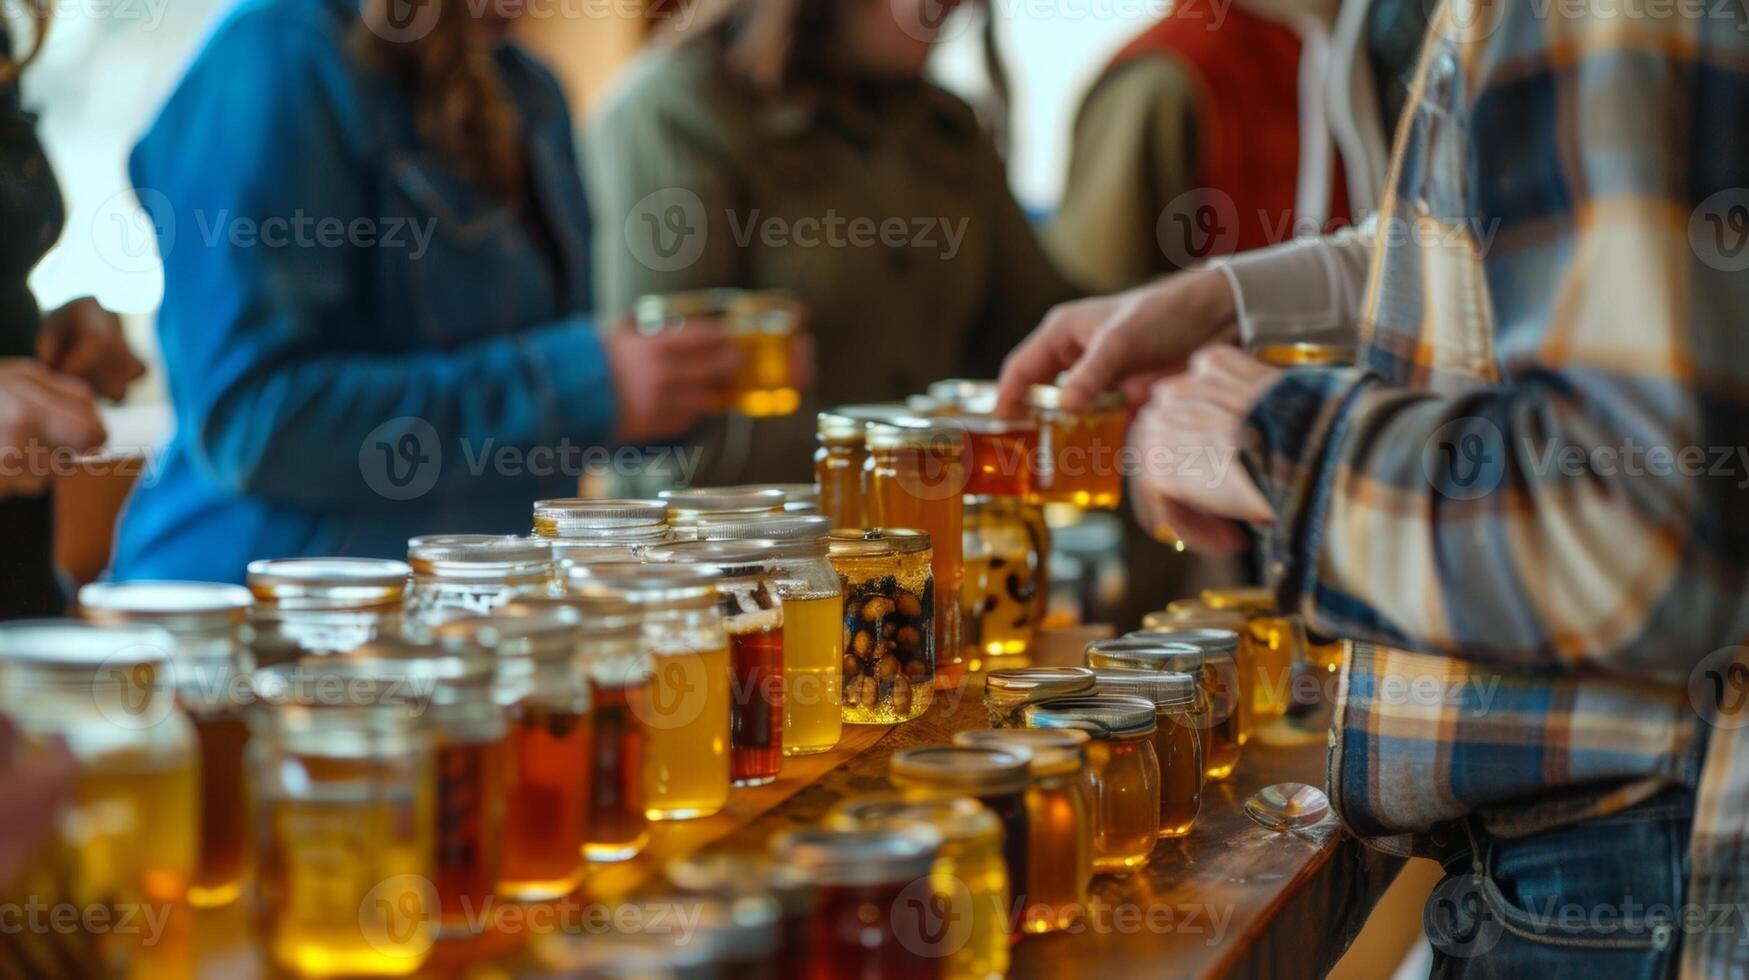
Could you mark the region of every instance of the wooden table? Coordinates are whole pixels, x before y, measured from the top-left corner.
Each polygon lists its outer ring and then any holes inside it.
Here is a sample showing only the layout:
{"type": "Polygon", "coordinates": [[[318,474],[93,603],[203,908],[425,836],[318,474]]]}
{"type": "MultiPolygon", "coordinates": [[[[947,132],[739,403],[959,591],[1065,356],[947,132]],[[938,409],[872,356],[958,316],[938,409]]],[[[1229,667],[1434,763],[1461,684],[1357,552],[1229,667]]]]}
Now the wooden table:
{"type": "MultiPolygon", "coordinates": [[[[1334,818],[1294,835],[1268,831],[1243,816],[1242,803],[1255,790],[1280,781],[1322,784],[1326,742],[1323,729],[1282,722],[1258,734],[1246,748],[1235,776],[1207,791],[1195,831],[1183,841],[1161,841],[1150,864],[1133,876],[1097,879],[1089,919],[1079,932],[1027,938],[1017,945],[1012,977],[1123,976],[1127,970],[1146,977],[1318,977],[1334,965],[1402,863],[1366,847],[1340,830],[1334,818]]],[[[596,871],[579,897],[584,902],[611,902],[654,885],[665,862],[708,846],[762,852],[773,832],[814,822],[847,796],[890,789],[885,777],[889,756],[902,747],[949,742],[957,731],[988,726],[976,677],[958,692],[942,692],[928,714],[902,726],[847,726],[841,745],[827,754],[787,759],[780,779],[764,788],[733,793],[728,808],[709,819],[659,825],[643,858],[596,871]]],[[[262,974],[239,910],[204,914],[194,927],[136,965],[138,976],[257,976],[262,974]]],[[[457,947],[441,943],[427,976],[515,976],[521,964],[517,938],[499,936],[457,947]]],[[[1046,644],[1034,662],[1059,665],[1077,660],[1085,636],[1057,635],[1046,644]]]]}

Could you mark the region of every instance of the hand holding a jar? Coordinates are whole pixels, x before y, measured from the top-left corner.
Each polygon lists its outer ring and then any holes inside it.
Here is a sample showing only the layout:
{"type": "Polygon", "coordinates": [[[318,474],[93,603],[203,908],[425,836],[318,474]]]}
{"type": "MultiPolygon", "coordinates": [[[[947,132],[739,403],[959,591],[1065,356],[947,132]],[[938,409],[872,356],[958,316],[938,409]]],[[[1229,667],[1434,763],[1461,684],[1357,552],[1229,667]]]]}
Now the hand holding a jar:
{"type": "Polygon", "coordinates": [[[741,359],[714,318],[689,318],[681,323],[645,333],[627,324],[604,334],[603,343],[611,368],[617,411],[617,438],[627,445],[681,437],[711,416],[721,413],[741,359]]]}
{"type": "Polygon", "coordinates": [[[0,835],[0,889],[14,881],[46,841],[61,807],[71,796],[74,767],[72,758],[63,745],[52,744],[39,747],[25,743],[9,720],[0,715],[0,823],[7,831],[0,835]]]}

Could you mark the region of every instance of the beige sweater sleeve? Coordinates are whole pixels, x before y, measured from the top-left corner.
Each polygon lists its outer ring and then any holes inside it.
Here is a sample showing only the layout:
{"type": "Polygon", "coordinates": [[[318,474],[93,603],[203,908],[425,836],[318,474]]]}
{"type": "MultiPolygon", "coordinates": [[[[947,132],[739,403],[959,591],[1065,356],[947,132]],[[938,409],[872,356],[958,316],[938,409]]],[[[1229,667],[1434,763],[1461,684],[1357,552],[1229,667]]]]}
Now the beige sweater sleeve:
{"type": "Polygon", "coordinates": [[[1234,291],[1241,337],[1247,346],[1267,343],[1312,342],[1352,345],[1355,341],[1365,296],[1365,284],[1372,253],[1373,222],[1357,228],[1346,228],[1332,235],[1310,239],[1299,239],[1262,249],[1236,254],[1217,263],[1234,291]]]}

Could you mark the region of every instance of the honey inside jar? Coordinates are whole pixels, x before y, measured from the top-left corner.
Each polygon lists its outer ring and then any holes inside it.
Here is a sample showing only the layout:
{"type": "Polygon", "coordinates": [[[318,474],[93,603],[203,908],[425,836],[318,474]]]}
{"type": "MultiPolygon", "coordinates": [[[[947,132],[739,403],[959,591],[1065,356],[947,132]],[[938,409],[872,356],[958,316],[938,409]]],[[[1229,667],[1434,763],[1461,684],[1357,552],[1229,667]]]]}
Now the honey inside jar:
{"type": "Polygon", "coordinates": [[[1155,752],[1156,706],[1141,699],[1125,697],[1076,697],[1031,704],[1022,712],[1029,727],[1079,729],[1089,734],[1088,759],[1089,782],[1094,811],[1094,871],[1107,874],[1127,874],[1148,862],[1159,834],[1160,820],[1159,764],[1155,752]]]}
{"type": "Polygon", "coordinates": [[[1196,676],[1190,673],[1118,668],[1101,668],[1095,671],[1098,691],[1102,694],[1137,697],[1155,704],[1154,750],[1159,767],[1160,837],[1173,838],[1188,836],[1199,816],[1205,775],[1205,760],[1201,733],[1208,728],[1207,708],[1202,699],[1196,676]]]}
{"type": "Polygon", "coordinates": [[[1029,649],[1041,617],[1040,588],[1048,589],[1044,566],[1049,546],[1039,533],[1043,522],[1036,526],[1024,513],[1028,505],[1014,498],[966,497],[966,555],[980,554],[982,563],[981,582],[968,606],[974,611],[966,616],[967,629],[976,629],[974,641],[986,657],[993,658],[1022,655],[1029,649]]]}
{"type": "Polygon", "coordinates": [[[802,330],[805,311],[799,300],[785,292],[730,289],[715,289],[640,297],[633,309],[638,330],[649,333],[682,326],[689,317],[718,319],[724,334],[740,354],[740,366],[726,394],[722,407],[754,418],[790,415],[798,409],[801,397],[795,381],[796,339],[802,330]]]}
{"type": "Polygon", "coordinates": [[[804,975],[813,980],[852,980],[859,977],[939,977],[942,963],[937,946],[947,924],[932,902],[906,901],[905,896],[915,895],[918,883],[929,881],[941,843],[940,833],[919,824],[878,830],[835,830],[808,828],[791,831],[774,838],[770,849],[779,863],[796,869],[814,887],[813,907],[807,928],[808,966],[804,975]]]}
{"type": "Polygon", "coordinates": [[[916,530],[835,530],[829,537],[829,558],[843,584],[840,670],[844,724],[896,724],[921,716],[933,701],[936,674],[933,608],[937,601],[929,535],[916,530]]]}
{"type": "Polygon", "coordinates": [[[1285,368],[1316,366],[1339,366],[1352,365],[1355,360],[1355,349],[1351,346],[1299,342],[1262,344],[1254,348],[1251,354],[1259,360],[1273,366],[1285,368]]]}
{"type": "Polygon", "coordinates": [[[911,424],[874,424],[869,427],[868,503],[871,523],[879,527],[914,529],[928,533],[932,546],[932,563],[936,600],[933,611],[937,686],[955,685],[966,673],[973,655],[963,631],[961,599],[965,571],[963,546],[965,469],[962,461],[963,441],[955,427],[918,422],[911,424]]]}
{"type": "MultiPolygon", "coordinates": [[[[1234,609],[1216,610],[1199,598],[1174,601],[1163,611],[1146,614],[1143,619],[1144,632],[1209,631],[1231,634],[1235,641],[1232,650],[1237,677],[1235,689],[1238,693],[1236,718],[1238,745],[1246,745],[1259,722],[1254,708],[1258,700],[1269,696],[1267,691],[1259,693],[1257,689],[1270,675],[1267,666],[1260,670],[1257,665],[1268,658],[1258,653],[1259,642],[1251,629],[1247,615],[1234,609]]],[[[1188,638],[1171,642],[1188,642],[1201,645],[1198,639],[1188,638]]]]}
{"type": "Polygon", "coordinates": [[[863,483],[867,454],[864,423],[836,413],[821,412],[817,418],[817,439],[820,445],[815,454],[815,476],[819,487],[819,511],[830,519],[834,529],[865,527],[867,522],[863,483]]]}
{"type": "Polygon", "coordinates": [[[1032,478],[1039,449],[1039,426],[1031,420],[1010,420],[976,416],[954,416],[950,421],[964,428],[966,449],[966,493],[970,495],[1024,498],[1032,492],[1032,478]]]}
{"type": "Polygon", "coordinates": [[[1246,679],[1252,693],[1252,713],[1258,724],[1265,724],[1286,714],[1292,702],[1295,666],[1305,660],[1305,633],[1299,617],[1283,615],[1276,610],[1273,593],[1261,588],[1205,589],[1201,598],[1212,610],[1234,612],[1244,615],[1251,656],[1246,679]]]}
{"type": "Polygon", "coordinates": [[[1091,509],[1115,509],[1122,500],[1124,474],[1121,455],[1125,443],[1128,425],[1123,396],[1119,393],[1104,394],[1087,412],[1072,413],[1062,409],[1060,388],[1037,384],[1029,391],[1027,402],[1039,429],[1039,449],[1031,499],[1038,503],[1065,503],[1091,509]]]}
{"type": "Polygon", "coordinates": [[[1229,777],[1239,761],[1242,742],[1240,736],[1241,701],[1237,653],[1240,635],[1230,630],[1188,629],[1140,630],[1117,639],[1097,641],[1087,647],[1086,662],[1092,668],[1114,668],[1187,673],[1196,676],[1204,704],[1197,715],[1203,746],[1205,780],[1212,783],[1229,777]]]}
{"type": "Polygon", "coordinates": [[[901,749],[889,759],[889,779],[908,801],[931,802],[960,797],[974,797],[994,814],[1002,825],[1002,851],[1010,882],[1029,882],[1029,852],[1031,833],[1025,794],[1030,781],[1028,754],[1008,749],[935,745],[901,749]]]}

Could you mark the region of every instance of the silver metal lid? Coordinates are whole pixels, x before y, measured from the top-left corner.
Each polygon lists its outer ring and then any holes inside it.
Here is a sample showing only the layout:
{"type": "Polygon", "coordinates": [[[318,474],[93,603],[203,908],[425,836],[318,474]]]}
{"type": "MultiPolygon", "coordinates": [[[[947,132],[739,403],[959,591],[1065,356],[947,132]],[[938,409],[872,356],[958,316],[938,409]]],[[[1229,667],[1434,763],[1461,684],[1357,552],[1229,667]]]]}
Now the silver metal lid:
{"type": "Polygon", "coordinates": [[[78,591],[80,614],[92,622],[111,625],[130,623],[157,625],[173,632],[244,623],[254,603],[252,592],[240,586],[214,583],[170,581],[139,581],[135,582],[87,584],[78,591]]]}
{"type": "Polygon", "coordinates": [[[707,518],[699,523],[699,533],[702,541],[727,541],[753,539],[765,539],[782,542],[824,542],[832,529],[832,522],[824,517],[796,514],[786,514],[747,518],[707,518]]]}
{"type": "Polygon", "coordinates": [[[1133,649],[1136,644],[1157,646],[1162,644],[1194,646],[1213,656],[1236,656],[1240,642],[1240,635],[1236,630],[1200,627],[1134,631],[1116,640],[1101,641],[1088,647],[1090,651],[1095,648],[1116,650],[1133,649]]]}
{"type": "Polygon", "coordinates": [[[1194,709],[1200,699],[1197,677],[1190,673],[1147,669],[1101,668],[1095,672],[1098,694],[1138,697],[1150,702],[1160,709],[1194,709]]]}
{"type": "Polygon", "coordinates": [[[1156,704],[1142,698],[1122,696],[1098,696],[1056,699],[1028,705],[1021,711],[1025,722],[1030,727],[1080,729],[1095,739],[1151,733],[1156,727],[1156,704]]]}
{"type": "Polygon", "coordinates": [[[720,487],[716,488],[697,488],[661,491],[660,497],[667,503],[671,520],[676,514],[707,515],[780,513],[785,503],[784,491],[771,488],[750,488],[720,487]]]}
{"type": "Polygon", "coordinates": [[[410,561],[430,563],[436,565],[475,565],[484,566],[537,564],[551,561],[550,545],[543,539],[511,535],[436,535],[416,537],[409,541],[408,554],[410,561]]]}
{"type": "Polygon", "coordinates": [[[609,499],[604,500],[572,498],[540,501],[534,505],[534,519],[537,530],[559,538],[590,535],[601,532],[625,533],[641,528],[646,534],[659,532],[666,524],[668,510],[666,502],[655,500],[609,499]]]}
{"type": "Polygon", "coordinates": [[[864,425],[871,423],[922,422],[922,417],[908,405],[902,402],[889,402],[848,405],[840,406],[832,410],[831,414],[851,419],[864,425]]]}
{"type": "Polygon", "coordinates": [[[803,828],[780,834],[772,840],[771,849],[775,858],[797,868],[817,885],[836,886],[890,884],[909,882],[929,874],[942,841],[940,834],[929,828],[918,825],[872,830],[832,830],[817,828],[803,828]]]}
{"type": "Polygon", "coordinates": [[[986,688],[1015,695],[1034,694],[1040,698],[1073,695],[1092,691],[1095,685],[1094,672],[1084,667],[1024,667],[988,671],[985,680],[986,688]]]}
{"type": "Polygon", "coordinates": [[[176,644],[174,636],[162,628],[140,625],[101,625],[69,619],[42,619],[0,623],[0,663],[9,663],[72,668],[120,668],[134,665],[163,663],[172,657],[176,644]]]}
{"type": "Polygon", "coordinates": [[[995,412],[999,383],[993,380],[946,379],[931,383],[926,390],[927,396],[934,401],[959,411],[985,415],[995,412]]]}

